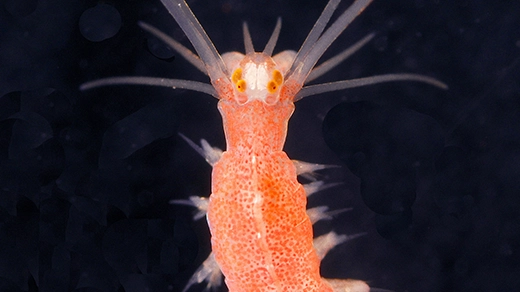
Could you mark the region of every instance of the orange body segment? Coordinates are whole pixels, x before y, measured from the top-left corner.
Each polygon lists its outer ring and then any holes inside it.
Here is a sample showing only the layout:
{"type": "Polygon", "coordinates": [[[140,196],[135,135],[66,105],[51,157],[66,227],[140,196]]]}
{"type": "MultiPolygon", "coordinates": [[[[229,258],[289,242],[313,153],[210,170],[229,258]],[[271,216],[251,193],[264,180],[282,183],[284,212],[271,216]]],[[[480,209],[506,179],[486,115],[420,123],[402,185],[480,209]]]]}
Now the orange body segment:
{"type": "Polygon", "coordinates": [[[295,166],[282,150],[289,118],[295,106],[289,101],[284,101],[271,106],[259,101],[254,101],[241,105],[222,99],[218,105],[223,117],[228,149],[214,166],[212,178],[213,183],[208,214],[208,219],[212,236],[212,247],[215,258],[226,278],[226,284],[231,291],[332,291],[331,287],[319,277],[319,260],[312,243],[312,225],[306,213],[306,197],[303,187],[297,182],[295,166]]]}
{"type": "MultiPolygon", "coordinates": [[[[320,260],[330,249],[348,239],[331,232],[317,238],[314,246],[311,220],[306,212],[307,195],[332,186],[319,181],[303,186],[298,183],[295,165],[282,150],[286,137],[288,121],[294,110],[294,102],[304,97],[348,88],[393,81],[417,81],[447,89],[447,85],[431,77],[409,73],[381,75],[314,85],[303,86],[334,68],[374,37],[372,33],[337,55],[315,67],[317,62],[328,48],[351,22],[370,4],[373,0],[356,0],[328,26],[329,21],[341,0],[329,0],[323,11],[298,51],[288,50],[272,55],[281,27],[279,20],[263,52],[255,52],[247,25],[243,24],[246,53],[230,52],[220,55],[197,19],[184,0],[160,0],[185,33],[198,54],[190,50],[150,25],[140,22],[140,27],[162,40],[210,78],[211,84],[191,80],[126,76],[91,81],[80,86],[82,90],[118,84],[135,84],[187,89],[205,93],[218,98],[226,137],[227,151],[223,153],[201,139],[202,148],[181,134],[185,140],[213,166],[211,194],[208,205],[206,198],[193,196],[188,200],[172,200],[174,204],[190,205],[200,210],[193,218],[200,219],[206,212],[212,235],[212,253],[189,280],[183,292],[207,280],[206,291],[220,286],[223,272],[230,292],[266,291],[287,292],[337,292],[370,291],[366,282],[356,280],[322,279],[319,273],[320,260]]],[[[299,162],[299,175],[312,175],[314,171],[332,166],[299,162]]],[[[332,217],[323,206],[309,211],[314,222],[332,217]]]]}

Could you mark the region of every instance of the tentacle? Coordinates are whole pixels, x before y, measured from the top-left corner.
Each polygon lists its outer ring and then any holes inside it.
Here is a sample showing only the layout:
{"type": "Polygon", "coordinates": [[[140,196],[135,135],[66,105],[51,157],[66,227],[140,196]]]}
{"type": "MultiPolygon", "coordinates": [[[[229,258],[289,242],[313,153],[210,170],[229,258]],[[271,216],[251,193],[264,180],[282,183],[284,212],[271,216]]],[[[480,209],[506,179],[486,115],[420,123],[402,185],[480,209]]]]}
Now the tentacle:
{"type": "Polygon", "coordinates": [[[276,45],[281,29],[282,21],[280,17],[278,17],[277,20],[277,22],[272,34],[263,51],[263,53],[269,56],[272,56],[272,54],[276,45]]]}
{"type": "Polygon", "coordinates": [[[80,85],[79,89],[83,91],[105,86],[120,85],[142,85],[166,87],[176,89],[178,88],[196,91],[208,94],[218,98],[218,95],[215,89],[209,84],[196,81],[177,79],[170,79],[149,77],[137,76],[123,76],[121,77],[112,77],[86,82],[80,85]]]}
{"type": "Polygon", "coordinates": [[[244,43],[245,53],[248,54],[254,53],[254,47],[252,41],[252,40],[249,29],[247,23],[248,22],[243,22],[243,33],[244,43]]]}
{"type": "MultiPolygon", "coordinates": [[[[341,1],[342,0],[330,0],[327,4],[323,11],[310,32],[300,48],[288,73],[288,76],[292,74],[299,67],[301,67],[303,60],[307,57],[308,53],[319,38],[324,30],[332,15],[341,1]]],[[[299,84],[303,84],[304,79],[300,80],[299,84]]]]}
{"type": "Polygon", "coordinates": [[[184,0],[160,0],[169,12],[175,19],[194,47],[205,66],[212,83],[220,79],[227,79],[228,77],[227,70],[220,56],[212,42],[184,0]]]}
{"type": "Polygon", "coordinates": [[[308,83],[326,73],[338,65],[360,49],[374,37],[376,33],[371,33],[360,40],[340,53],[317,66],[313,68],[305,82],[308,83]]]}
{"type": "Polygon", "coordinates": [[[163,32],[149,24],[139,20],[138,24],[141,28],[147,31],[161,40],[165,43],[171,48],[176,51],[184,58],[190,63],[195,66],[198,70],[207,75],[206,69],[201,59],[189,49],[178,42],[163,32]]]}
{"type": "MultiPolygon", "coordinates": [[[[298,84],[304,84],[310,72],[320,58],[327,49],[334,41],[347,27],[373,0],[357,0],[344,12],[339,17],[319,38],[317,41],[309,39],[314,30],[314,27],[302,47],[312,46],[308,51],[308,52],[300,50],[288,75],[287,80],[294,81],[298,84]],[[312,43],[307,44],[308,41],[312,41],[312,43]]],[[[331,0],[318,20],[315,26],[321,25],[320,21],[325,12],[329,16],[324,20],[326,21],[323,28],[331,17],[328,13],[332,14],[336,7],[329,9],[329,5],[334,5],[335,1],[331,0]]]]}
{"type": "Polygon", "coordinates": [[[387,74],[355,79],[333,82],[322,84],[306,86],[296,95],[294,101],[300,100],[304,97],[318,94],[328,92],[340,90],[348,88],[358,87],[381,83],[399,81],[416,81],[432,85],[444,89],[448,89],[448,85],[434,78],[422,75],[402,73],[403,74],[387,74]]]}

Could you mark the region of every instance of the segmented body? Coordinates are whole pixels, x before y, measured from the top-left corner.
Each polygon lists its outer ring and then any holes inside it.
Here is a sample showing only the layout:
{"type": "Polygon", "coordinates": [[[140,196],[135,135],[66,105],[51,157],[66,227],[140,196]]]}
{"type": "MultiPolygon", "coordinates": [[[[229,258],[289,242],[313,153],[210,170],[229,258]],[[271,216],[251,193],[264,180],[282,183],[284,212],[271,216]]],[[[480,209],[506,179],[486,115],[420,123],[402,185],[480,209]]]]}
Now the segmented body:
{"type": "Polygon", "coordinates": [[[275,105],[267,105],[260,101],[253,101],[241,106],[232,100],[224,98],[219,102],[219,109],[223,117],[227,146],[227,150],[214,166],[212,177],[212,191],[208,213],[208,220],[212,235],[212,250],[219,265],[226,277],[226,282],[230,291],[332,291],[332,288],[322,281],[319,274],[319,260],[312,242],[313,235],[311,222],[306,213],[306,196],[303,188],[296,179],[296,170],[293,163],[282,150],[287,129],[287,122],[293,111],[294,106],[291,100],[283,99],[275,105]]]}
{"type": "Polygon", "coordinates": [[[389,74],[308,86],[303,85],[332,69],[374,37],[370,34],[336,56],[316,67],[316,63],[328,47],[345,28],[369,5],[372,0],[357,0],[326,29],[328,21],[341,0],[330,0],[298,52],[284,51],[272,56],[281,26],[280,19],[263,52],[255,53],[247,26],[243,25],[246,54],[231,52],[220,55],[184,0],[161,0],[193,44],[199,56],[148,24],[140,23],[141,27],[166,42],[197,68],[209,76],[212,84],[186,80],[143,77],[113,77],[85,83],[81,86],[82,90],[117,84],[138,84],[188,89],[206,93],[218,98],[226,137],[227,151],[215,150],[204,141],[202,148],[183,136],[214,167],[212,175],[212,192],[208,206],[206,198],[198,197],[173,202],[197,207],[199,211],[194,218],[202,218],[206,212],[212,236],[213,255],[209,256],[191,278],[183,291],[187,291],[191,286],[207,281],[207,288],[219,287],[222,272],[230,292],[266,291],[289,292],[365,292],[370,290],[364,281],[319,278],[319,262],[331,248],[347,240],[347,236],[330,232],[313,240],[312,222],[330,218],[324,207],[306,211],[307,196],[327,186],[321,185],[306,189],[297,182],[297,174],[310,173],[328,166],[298,162],[299,170],[282,150],[285,141],[288,121],[294,109],[294,102],[306,96],[353,87],[392,81],[418,81],[446,89],[445,84],[431,77],[413,74],[389,74]]]}

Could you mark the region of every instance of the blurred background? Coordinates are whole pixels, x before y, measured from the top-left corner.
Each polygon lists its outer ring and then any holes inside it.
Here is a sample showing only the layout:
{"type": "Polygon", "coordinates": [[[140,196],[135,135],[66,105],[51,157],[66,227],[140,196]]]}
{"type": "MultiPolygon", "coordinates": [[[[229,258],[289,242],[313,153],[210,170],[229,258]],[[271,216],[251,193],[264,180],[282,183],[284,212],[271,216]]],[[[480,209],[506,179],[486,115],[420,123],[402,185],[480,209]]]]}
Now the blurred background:
{"type": "MultiPolygon", "coordinates": [[[[137,27],[138,20],[150,23],[190,48],[189,41],[159,1],[1,0],[0,4],[0,291],[180,291],[210,251],[209,235],[205,220],[192,221],[193,208],[169,204],[170,200],[209,195],[211,167],[176,134],[182,133],[195,141],[205,139],[214,146],[225,148],[225,140],[215,98],[197,92],[140,86],[113,86],[82,92],[77,89],[82,82],[113,76],[148,76],[207,81],[207,77],[154,37],[137,27]]],[[[367,233],[334,249],[322,262],[322,275],[328,278],[352,278],[365,280],[373,287],[398,291],[511,291],[520,290],[520,160],[520,1],[443,1],[417,0],[387,1],[375,0],[331,46],[322,60],[334,55],[373,31],[377,36],[348,60],[313,83],[320,83],[390,73],[408,72],[432,76],[449,84],[449,91],[413,82],[390,83],[312,96],[299,101],[290,123],[285,151],[294,159],[342,166],[321,172],[319,178],[342,184],[310,197],[308,206],[329,205],[331,209],[354,208],[314,227],[317,235],[333,230],[342,234],[367,233]]],[[[262,51],[279,16],[284,20],[276,52],[298,49],[328,1],[283,1],[197,0],[187,1],[220,52],[243,51],[242,22],[247,20],[256,49],[262,51]]],[[[344,11],[353,1],[342,1],[337,11],[344,11]]]]}

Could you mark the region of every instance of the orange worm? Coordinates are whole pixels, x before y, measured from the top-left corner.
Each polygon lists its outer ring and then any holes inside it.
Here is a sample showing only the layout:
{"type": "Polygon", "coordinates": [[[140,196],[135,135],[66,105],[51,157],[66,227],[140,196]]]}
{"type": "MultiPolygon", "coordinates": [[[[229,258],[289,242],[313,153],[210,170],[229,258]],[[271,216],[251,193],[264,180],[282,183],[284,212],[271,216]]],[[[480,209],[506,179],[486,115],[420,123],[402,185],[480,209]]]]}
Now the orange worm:
{"type": "Polygon", "coordinates": [[[213,166],[212,181],[212,193],[208,200],[200,196],[173,202],[197,207],[199,211],[195,218],[207,217],[212,237],[212,253],[189,281],[184,291],[196,284],[206,281],[208,289],[220,286],[223,273],[229,291],[235,292],[258,291],[369,291],[368,284],[359,280],[324,279],[319,274],[320,261],[331,248],[347,240],[346,236],[331,232],[313,240],[312,223],[329,216],[325,208],[316,208],[306,211],[307,196],[326,187],[319,181],[303,187],[297,180],[297,175],[312,173],[328,166],[291,161],[282,149],[285,141],[288,121],[294,110],[294,102],[306,96],[353,87],[392,81],[418,81],[446,89],[445,84],[431,77],[413,74],[389,74],[309,86],[304,85],[332,69],[372,39],[375,34],[370,34],[341,53],[317,66],[319,58],[348,25],[370,4],[372,0],[357,0],[326,29],[327,23],[341,0],[330,0],[299,51],[284,51],[272,56],[281,27],[280,18],[270,39],[262,52],[255,52],[247,26],[244,23],[245,53],[231,52],[220,55],[186,3],[181,0],[161,0],[192,43],[198,55],[147,23],[139,23],[142,28],[162,39],[197,68],[209,76],[211,84],[187,80],[141,77],[114,77],[88,82],[81,86],[82,90],[103,86],[121,84],[137,84],[189,89],[209,94],[219,99],[218,108],[222,116],[227,148],[225,152],[211,147],[203,140],[202,148],[181,135],[193,147],[213,166]]]}

